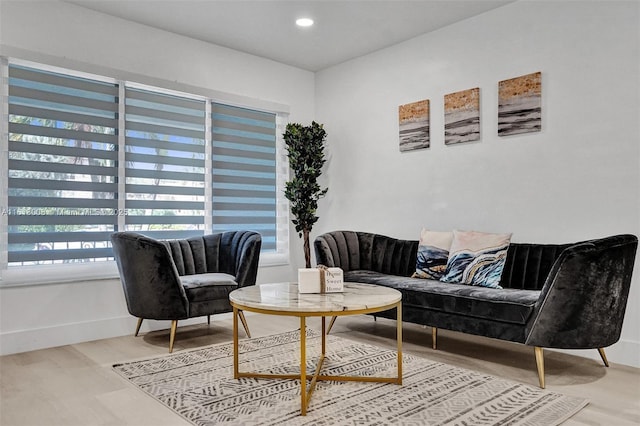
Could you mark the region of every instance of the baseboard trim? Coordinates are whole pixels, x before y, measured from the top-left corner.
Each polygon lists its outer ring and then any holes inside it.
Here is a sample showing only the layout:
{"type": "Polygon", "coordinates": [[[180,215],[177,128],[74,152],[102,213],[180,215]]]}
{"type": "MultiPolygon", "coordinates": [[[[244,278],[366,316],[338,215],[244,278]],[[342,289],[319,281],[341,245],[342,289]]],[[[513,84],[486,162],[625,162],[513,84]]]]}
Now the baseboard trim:
{"type": "MultiPolygon", "coordinates": [[[[91,341],[128,335],[134,333],[137,319],[131,316],[124,316],[92,321],[73,323],[33,329],[4,332],[0,333],[0,355],[7,355],[91,341]]],[[[171,321],[144,321],[140,332],[169,329],[171,321]]],[[[180,321],[180,326],[198,324],[206,321],[206,316],[180,321]]],[[[216,320],[232,319],[231,312],[215,315],[216,320]]]]}
{"type": "MultiPolygon", "coordinates": [[[[85,342],[128,335],[134,333],[137,319],[131,316],[125,316],[106,319],[74,323],[34,329],[4,332],[0,334],[0,355],[5,355],[85,342]]],[[[640,368],[640,342],[628,340],[621,340],[606,349],[607,359],[613,363],[640,368]]],[[[170,329],[170,321],[144,321],[140,332],[170,329]]],[[[597,350],[556,350],[558,351],[592,359],[601,360],[597,350]]],[[[197,324],[205,322],[206,316],[180,321],[181,326],[197,324]]],[[[216,314],[215,320],[224,320],[232,318],[232,313],[216,314]]],[[[249,316],[254,314],[246,311],[245,315],[249,316]]]]}

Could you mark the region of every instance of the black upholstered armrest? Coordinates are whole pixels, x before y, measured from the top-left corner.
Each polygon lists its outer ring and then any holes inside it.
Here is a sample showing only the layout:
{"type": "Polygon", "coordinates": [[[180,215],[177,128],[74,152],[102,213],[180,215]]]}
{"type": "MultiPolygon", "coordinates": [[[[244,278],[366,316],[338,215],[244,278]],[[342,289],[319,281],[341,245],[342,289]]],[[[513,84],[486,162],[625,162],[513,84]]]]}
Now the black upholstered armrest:
{"type": "Polygon", "coordinates": [[[360,269],[360,248],[357,233],[350,231],[335,231],[318,236],[314,241],[314,248],[317,264],[329,267],[340,267],[346,272],[350,270],[360,269]]]}
{"type": "Polygon", "coordinates": [[[321,264],[330,267],[340,267],[346,272],[353,270],[368,270],[392,275],[409,276],[415,272],[418,240],[401,240],[377,234],[363,232],[343,231],[335,231],[320,235],[315,239],[314,244],[317,264],[321,264]]]}
{"type": "Polygon", "coordinates": [[[630,286],[638,240],[634,235],[618,235],[597,240],[593,240],[575,244],[565,249],[557,259],[546,280],[540,296],[526,330],[526,344],[534,346],[571,349],[603,348],[619,341],[630,286]]]}
{"type": "Polygon", "coordinates": [[[111,239],[116,261],[120,273],[122,284],[126,289],[125,294],[127,306],[131,314],[141,318],[157,319],[159,320],[188,318],[188,301],[184,290],[180,282],[178,270],[166,245],[160,241],[132,232],[120,232],[112,234],[111,239]]]}
{"type": "Polygon", "coordinates": [[[238,231],[233,233],[233,237],[229,239],[230,251],[235,258],[235,271],[234,275],[239,287],[255,285],[257,276],[258,266],[262,240],[261,235],[255,232],[245,231],[238,231]]]}

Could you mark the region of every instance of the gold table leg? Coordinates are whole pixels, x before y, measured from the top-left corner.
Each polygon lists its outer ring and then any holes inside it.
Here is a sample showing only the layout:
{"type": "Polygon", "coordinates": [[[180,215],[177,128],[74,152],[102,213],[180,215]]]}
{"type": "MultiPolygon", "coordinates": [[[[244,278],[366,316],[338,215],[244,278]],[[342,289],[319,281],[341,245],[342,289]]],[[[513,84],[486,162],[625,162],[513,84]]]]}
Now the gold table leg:
{"type": "Polygon", "coordinates": [[[326,317],[323,316],[321,320],[322,328],[322,355],[325,355],[326,351],[326,317]]]}
{"type": "Polygon", "coordinates": [[[233,310],[233,340],[234,362],[234,379],[239,379],[239,362],[238,357],[239,359],[238,336],[238,309],[234,307],[233,310]]]}
{"type": "Polygon", "coordinates": [[[397,370],[398,368],[397,375],[397,384],[402,386],[402,304],[399,302],[397,306],[397,370]]]}
{"type": "Polygon", "coordinates": [[[306,318],[301,315],[300,320],[300,364],[301,395],[301,415],[306,417],[307,405],[306,378],[306,318]]]}
{"type": "Polygon", "coordinates": [[[402,305],[399,301],[396,305],[397,311],[397,377],[350,376],[337,376],[320,374],[322,369],[326,354],[326,317],[321,316],[322,326],[321,354],[317,362],[315,371],[308,386],[307,385],[306,356],[306,316],[300,316],[300,374],[275,374],[244,372],[239,372],[238,324],[239,309],[234,306],[233,315],[234,373],[234,379],[244,377],[262,379],[299,379],[301,383],[301,415],[306,416],[309,403],[315,388],[317,381],[343,381],[389,383],[402,385],[402,305]]]}

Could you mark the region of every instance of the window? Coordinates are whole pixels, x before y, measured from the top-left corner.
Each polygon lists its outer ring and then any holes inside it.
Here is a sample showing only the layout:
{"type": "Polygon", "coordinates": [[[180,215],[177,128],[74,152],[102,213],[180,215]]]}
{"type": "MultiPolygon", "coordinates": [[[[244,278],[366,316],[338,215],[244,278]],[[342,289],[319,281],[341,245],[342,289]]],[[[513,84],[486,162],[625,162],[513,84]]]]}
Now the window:
{"type": "Polygon", "coordinates": [[[117,225],[113,213],[117,208],[117,151],[117,85],[16,66],[9,68],[9,117],[7,217],[8,264],[12,266],[105,260],[112,255],[107,241],[117,225]]]}
{"type": "Polygon", "coordinates": [[[263,250],[276,250],[276,192],[277,188],[276,175],[276,114],[260,112],[214,103],[212,107],[213,185],[213,229],[219,231],[245,229],[253,229],[259,231],[263,238],[263,250]]]}
{"type": "Polygon", "coordinates": [[[181,238],[201,234],[205,231],[205,102],[147,91],[126,88],[125,154],[126,230],[140,232],[151,237],[160,239],[181,238]]]}
{"type": "Polygon", "coordinates": [[[225,230],[252,229],[263,235],[262,260],[277,254],[282,262],[288,255],[288,210],[281,189],[286,178],[286,154],[281,138],[284,123],[282,114],[217,102],[209,97],[173,91],[126,81],[13,62],[3,61],[8,84],[2,87],[8,131],[1,140],[9,175],[0,179],[3,200],[0,238],[8,242],[2,246],[2,278],[9,271],[48,265],[66,268],[113,260],[110,239],[111,232],[123,230],[140,232],[155,238],[180,238],[225,230]]]}

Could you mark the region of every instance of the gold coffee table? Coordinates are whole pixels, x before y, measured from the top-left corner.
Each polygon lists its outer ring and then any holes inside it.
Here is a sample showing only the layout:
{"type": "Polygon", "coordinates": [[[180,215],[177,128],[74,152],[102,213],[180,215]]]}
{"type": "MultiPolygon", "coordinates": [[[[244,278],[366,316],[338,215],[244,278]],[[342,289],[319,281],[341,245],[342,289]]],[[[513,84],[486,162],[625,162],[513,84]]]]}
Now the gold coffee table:
{"type": "Polygon", "coordinates": [[[376,382],[402,384],[402,318],[401,293],[394,289],[376,285],[356,283],[345,283],[343,293],[312,294],[299,294],[297,284],[287,283],[277,283],[245,287],[232,291],[229,297],[233,312],[234,379],[238,379],[242,377],[278,379],[299,379],[301,383],[301,415],[306,415],[309,402],[317,382],[321,380],[376,382]],[[387,310],[397,307],[397,377],[347,376],[331,376],[321,374],[326,352],[326,316],[332,317],[373,313],[387,310]],[[239,371],[238,326],[238,314],[241,310],[271,315],[296,316],[300,318],[300,374],[265,374],[239,371]],[[322,341],[321,353],[307,392],[306,349],[306,317],[321,317],[322,325],[322,341]]]}

